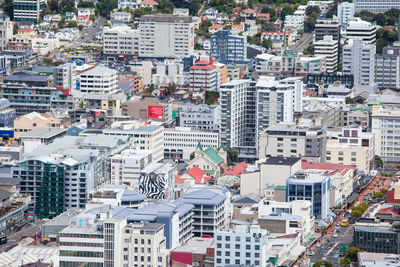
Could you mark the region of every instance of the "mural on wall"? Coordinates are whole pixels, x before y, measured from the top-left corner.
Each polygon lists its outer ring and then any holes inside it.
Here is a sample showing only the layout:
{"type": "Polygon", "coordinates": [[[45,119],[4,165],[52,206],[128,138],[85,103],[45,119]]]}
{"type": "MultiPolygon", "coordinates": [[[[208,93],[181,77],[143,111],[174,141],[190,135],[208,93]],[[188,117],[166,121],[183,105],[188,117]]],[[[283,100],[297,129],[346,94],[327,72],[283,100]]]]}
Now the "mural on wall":
{"type": "Polygon", "coordinates": [[[141,173],[139,180],[139,192],[143,194],[148,198],[155,199],[167,199],[166,189],[167,187],[167,182],[163,174],[149,173],[141,173]]]}

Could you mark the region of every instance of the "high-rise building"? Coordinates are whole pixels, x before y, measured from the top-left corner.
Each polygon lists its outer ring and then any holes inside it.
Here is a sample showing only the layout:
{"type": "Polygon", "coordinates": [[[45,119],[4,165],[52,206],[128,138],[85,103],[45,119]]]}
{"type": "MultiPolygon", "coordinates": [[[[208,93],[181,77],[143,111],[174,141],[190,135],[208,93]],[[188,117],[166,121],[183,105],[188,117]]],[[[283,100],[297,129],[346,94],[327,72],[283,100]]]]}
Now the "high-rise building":
{"type": "Polygon", "coordinates": [[[4,15],[0,15],[0,50],[4,50],[6,47],[9,39],[13,34],[13,27],[9,17],[4,15]]]}
{"type": "Polygon", "coordinates": [[[337,12],[339,21],[341,22],[342,26],[347,24],[347,23],[349,19],[354,17],[355,11],[355,7],[354,3],[346,2],[341,2],[343,3],[338,3],[337,12]]]}
{"type": "Polygon", "coordinates": [[[82,93],[99,94],[110,94],[117,93],[121,90],[118,87],[118,73],[116,70],[98,65],[80,74],[80,90],[82,93]]]}
{"type": "Polygon", "coordinates": [[[45,6],[47,1],[43,0],[14,0],[13,3],[13,16],[15,21],[27,21],[38,22],[40,18],[40,15],[42,10],[45,6]]]}
{"type": "Polygon", "coordinates": [[[245,225],[236,225],[233,231],[223,231],[217,232],[215,239],[214,258],[214,267],[233,266],[256,266],[263,267],[267,266],[267,253],[268,231],[264,230],[261,230],[259,225],[253,225],[249,226],[245,225]]]}
{"type": "Polygon", "coordinates": [[[375,73],[375,81],[377,84],[378,88],[383,89],[400,89],[400,42],[394,42],[393,45],[389,46],[383,48],[382,54],[376,54],[375,73]]]}
{"type": "Polygon", "coordinates": [[[76,89],[76,75],[77,77],[76,70],[76,65],[73,63],[66,63],[61,65],[54,67],[54,74],[53,72],[54,80],[54,85],[56,88],[60,87],[64,89],[76,89]]]}
{"type": "Polygon", "coordinates": [[[194,25],[192,17],[188,16],[183,16],[164,14],[160,14],[156,15],[146,15],[141,17],[138,28],[140,32],[140,46],[139,57],[160,58],[168,58],[183,57],[192,55],[194,51],[194,25]]]}
{"type": "Polygon", "coordinates": [[[368,44],[361,40],[355,39],[357,40],[350,39],[347,45],[343,46],[343,74],[352,74],[354,77],[354,84],[356,92],[365,91],[374,92],[376,87],[375,82],[375,58],[376,48],[375,44],[368,44]]]}
{"type": "Polygon", "coordinates": [[[187,103],[179,105],[179,110],[177,122],[178,126],[195,128],[199,130],[219,130],[220,126],[220,105],[213,105],[199,104],[199,105],[187,103]]]}
{"type": "Polygon", "coordinates": [[[190,66],[191,86],[193,91],[201,92],[204,91],[218,91],[219,86],[219,82],[217,78],[216,66],[213,64],[213,60],[210,56],[209,60],[199,58],[201,59],[196,60],[195,65],[191,67],[190,66]]]}
{"type": "Polygon", "coordinates": [[[364,10],[367,11],[374,13],[383,13],[391,9],[398,9],[400,5],[400,0],[394,0],[390,1],[382,0],[354,0],[355,10],[355,12],[360,12],[364,10]]]}
{"type": "Polygon", "coordinates": [[[340,41],[340,23],[339,19],[335,16],[333,18],[329,19],[317,19],[315,26],[315,42],[318,41],[323,40],[325,35],[331,35],[333,39],[333,40],[340,41]]]}
{"type": "Polygon", "coordinates": [[[349,19],[344,33],[346,40],[353,39],[360,39],[367,43],[368,44],[375,44],[376,40],[376,25],[371,24],[370,22],[364,21],[359,18],[352,18],[350,19],[349,19]]]}
{"type": "Polygon", "coordinates": [[[103,27],[103,51],[104,55],[108,56],[119,57],[131,57],[139,54],[139,38],[140,34],[139,30],[133,29],[128,26],[123,26],[119,25],[115,27],[103,27]]]}
{"type": "Polygon", "coordinates": [[[211,49],[210,54],[214,59],[220,63],[227,64],[242,64],[246,62],[247,56],[246,51],[247,41],[246,37],[242,36],[231,35],[228,30],[220,30],[217,34],[211,37],[211,49]]]}
{"type": "Polygon", "coordinates": [[[333,36],[327,35],[323,37],[323,40],[316,41],[314,44],[315,52],[314,54],[317,56],[325,56],[326,70],[327,73],[331,74],[336,72],[337,70],[338,58],[338,40],[333,40],[333,36]]]}

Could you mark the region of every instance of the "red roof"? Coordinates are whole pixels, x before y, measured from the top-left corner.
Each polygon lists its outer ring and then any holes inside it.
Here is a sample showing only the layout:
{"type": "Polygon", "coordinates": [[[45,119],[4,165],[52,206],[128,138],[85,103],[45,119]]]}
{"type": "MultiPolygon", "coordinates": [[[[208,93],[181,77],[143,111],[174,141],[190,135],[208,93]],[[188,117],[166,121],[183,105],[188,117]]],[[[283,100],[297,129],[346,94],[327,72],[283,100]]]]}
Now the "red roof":
{"type": "Polygon", "coordinates": [[[221,175],[231,175],[240,176],[240,174],[241,174],[246,170],[248,165],[244,162],[241,162],[241,163],[237,165],[231,170],[225,172],[221,175]]]}
{"type": "Polygon", "coordinates": [[[357,168],[355,166],[349,165],[338,164],[330,163],[326,163],[310,162],[305,159],[301,159],[301,168],[304,170],[310,169],[313,170],[326,170],[325,174],[330,175],[332,175],[336,173],[340,173],[342,175],[346,174],[349,171],[354,170],[357,168]]]}
{"type": "Polygon", "coordinates": [[[305,90],[304,95],[313,95],[313,91],[306,91],[305,90]]]}
{"type": "Polygon", "coordinates": [[[260,13],[256,15],[257,18],[261,18],[259,17],[264,18],[269,18],[270,16],[270,14],[268,13],[260,13]]]}
{"type": "Polygon", "coordinates": [[[194,66],[190,67],[190,69],[211,69],[216,68],[214,67],[216,66],[209,62],[211,61],[204,60],[197,62],[196,63],[194,66]]]}
{"type": "Polygon", "coordinates": [[[400,215],[397,208],[393,207],[389,207],[387,208],[383,208],[378,211],[377,214],[382,214],[396,216],[400,216],[400,215]]]}
{"type": "Polygon", "coordinates": [[[21,28],[17,30],[20,32],[24,32],[33,31],[33,29],[31,28],[21,28]]]}
{"type": "Polygon", "coordinates": [[[158,3],[156,1],[152,0],[145,0],[141,2],[140,5],[149,5],[158,6],[158,3]]]}
{"type": "Polygon", "coordinates": [[[183,178],[180,178],[180,175],[175,175],[175,182],[178,183],[182,183],[187,179],[183,178]]]}
{"type": "Polygon", "coordinates": [[[395,199],[394,195],[395,193],[394,189],[393,189],[389,191],[387,191],[386,200],[387,204],[400,204],[400,199],[395,199]]]}
{"type": "Polygon", "coordinates": [[[193,167],[186,172],[197,180],[200,179],[202,179],[205,173],[203,170],[196,166],[193,167]]]}
{"type": "Polygon", "coordinates": [[[224,27],[223,25],[215,24],[211,26],[210,25],[209,29],[220,29],[224,27]]]}
{"type": "Polygon", "coordinates": [[[82,15],[77,17],[79,18],[77,19],[85,19],[85,20],[89,18],[88,16],[82,15]]]}

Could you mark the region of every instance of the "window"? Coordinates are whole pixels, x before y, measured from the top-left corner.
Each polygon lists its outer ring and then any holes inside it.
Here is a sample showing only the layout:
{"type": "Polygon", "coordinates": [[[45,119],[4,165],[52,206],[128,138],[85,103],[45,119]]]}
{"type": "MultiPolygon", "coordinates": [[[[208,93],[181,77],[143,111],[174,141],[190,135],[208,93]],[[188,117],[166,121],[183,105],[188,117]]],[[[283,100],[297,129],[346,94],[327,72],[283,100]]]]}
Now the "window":
{"type": "Polygon", "coordinates": [[[356,158],[351,158],[351,161],[356,161],[356,158]]]}
{"type": "Polygon", "coordinates": [[[351,152],[351,156],[356,156],[356,152],[351,152]]]}
{"type": "Polygon", "coordinates": [[[236,242],[240,242],[240,236],[236,236],[235,239],[236,242]]]}
{"type": "Polygon", "coordinates": [[[246,257],[249,257],[247,258],[251,257],[251,253],[247,252],[246,253],[246,257]]]}
{"type": "Polygon", "coordinates": [[[339,155],[343,155],[344,154],[343,151],[339,151],[338,154],[339,155]]]}
{"type": "Polygon", "coordinates": [[[230,244],[225,244],[225,248],[230,248],[230,244]]]}
{"type": "Polygon", "coordinates": [[[297,138],[291,138],[292,143],[293,142],[296,142],[297,140],[297,138]]]}
{"type": "Polygon", "coordinates": [[[217,243],[217,248],[221,248],[222,247],[221,243],[217,243]]]}
{"type": "Polygon", "coordinates": [[[250,237],[246,237],[246,242],[251,242],[251,238],[250,237]]]}
{"type": "Polygon", "coordinates": [[[222,236],[217,236],[217,240],[220,241],[222,240],[222,236]]]}
{"type": "Polygon", "coordinates": [[[331,155],[331,151],[326,151],[327,156],[328,155],[331,155]]]}
{"type": "Polygon", "coordinates": [[[226,236],[225,239],[225,241],[230,241],[230,236],[226,236]]]}
{"type": "Polygon", "coordinates": [[[240,252],[235,252],[235,256],[238,257],[240,257],[240,252]]]}
{"type": "Polygon", "coordinates": [[[236,244],[235,247],[235,249],[240,249],[240,244],[236,244]]]}
{"type": "Polygon", "coordinates": [[[216,253],[217,256],[221,256],[221,254],[222,254],[220,250],[217,250],[216,253]]]}
{"type": "Polygon", "coordinates": [[[338,161],[343,161],[343,157],[338,157],[338,161]]]}
{"type": "Polygon", "coordinates": [[[260,246],[259,245],[255,245],[255,250],[259,250],[260,248],[260,246]]]}
{"type": "Polygon", "coordinates": [[[225,254],[225,256],[230,256],[230,251],[226,251],[225,254]]]}
{"type": "Polygon", "coordinates": [[[230,264],[230,259],[225,259],[225,264],[230,264]]]}
{"type": "Polygon", "coordinates": [[[251,246],[250,245],[246,245],[246,250],[250,250],[251,248],[251,246]]]}

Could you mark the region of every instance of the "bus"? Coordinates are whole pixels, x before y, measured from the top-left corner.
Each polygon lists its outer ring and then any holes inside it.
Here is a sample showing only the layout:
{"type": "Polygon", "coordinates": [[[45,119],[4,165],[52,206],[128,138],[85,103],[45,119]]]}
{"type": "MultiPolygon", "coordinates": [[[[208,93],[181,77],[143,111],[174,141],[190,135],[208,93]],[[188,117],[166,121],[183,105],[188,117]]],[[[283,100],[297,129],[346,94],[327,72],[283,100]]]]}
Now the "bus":
{"type": "Polygon", "coordinates": [[[342,227],[346,227],[348,224],[348,219],[347,218],[343,218],[341,224],[342,227]]]}

